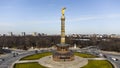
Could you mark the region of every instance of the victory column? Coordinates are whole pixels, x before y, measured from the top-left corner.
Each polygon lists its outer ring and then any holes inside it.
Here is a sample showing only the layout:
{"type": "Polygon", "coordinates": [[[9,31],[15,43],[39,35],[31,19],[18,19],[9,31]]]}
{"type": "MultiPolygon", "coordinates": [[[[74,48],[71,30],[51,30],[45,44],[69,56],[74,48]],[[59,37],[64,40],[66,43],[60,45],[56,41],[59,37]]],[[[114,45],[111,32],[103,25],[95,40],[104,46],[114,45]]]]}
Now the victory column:
{"type": "Polygon", "coordinates": [[[57,50],[53,52],[53,60],[56,61],[70,61],[74,60],[74,53],[73,52],[69,50],[69,44],[66,44],[65,41],[65,8],[66,10],[65,6],[63,9],[62,7],[61,13],[62,11],[61,22],[61,43],[56,45],[57,49],[57,50]]]}

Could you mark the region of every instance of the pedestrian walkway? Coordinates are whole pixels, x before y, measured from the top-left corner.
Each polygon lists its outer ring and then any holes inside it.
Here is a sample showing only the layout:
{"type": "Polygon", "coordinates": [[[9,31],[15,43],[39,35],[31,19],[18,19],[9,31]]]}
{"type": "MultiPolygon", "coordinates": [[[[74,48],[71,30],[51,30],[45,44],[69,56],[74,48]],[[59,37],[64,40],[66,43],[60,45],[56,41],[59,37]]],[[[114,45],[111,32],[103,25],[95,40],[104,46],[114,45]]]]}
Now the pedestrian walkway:
{"type": "Polygon", "coordinates": [[[47,56],[45,57],[44,57],[38,60],[25,60],[19,61],[19,60],[14,63],[14,64],[17,63],[24,63],[33,62],[37,62],[41,65],[51,68],[79,68],[84,66],[88,64],[88,60],[107,60],[104,58],[84,58],[77,56],[75,56],[75,60],[71,61],[61,62],[63,61],[59,62],[53,61],[53,60],[52,56],[47,56]]]}
{"type": "Polygon", "coordinates": [[[75,55],[75,60],[71,61],[66,61],[64,62],[60,61],[62,62],[57,62],[52,59],[52,56],[48,56],[44,57],[39,60],[39,64],[44,65],[42,66],[46,66],[50,68],[79,68],[84,66],[88,64],[88,60],[84,58],[76,56],[75,55]]]}
{"type": "Polygon", "coordinates": [[[23,63],[34,62],[39,62],[39,60],[25,60],[23,61],[17,61],[14,63],[23,63]]]}
{"type": "Polygon", "coordinates": [[[112,52],[108,51],[100,51],[103,53],[116,55],[120,55],[120,52],[114,52],[110,51],[112,52]]]}
{"type": "Polygon", "coordinates": [[[105,58],[87,58],[85,59],[92,60],[108,60],[105,58]]]}

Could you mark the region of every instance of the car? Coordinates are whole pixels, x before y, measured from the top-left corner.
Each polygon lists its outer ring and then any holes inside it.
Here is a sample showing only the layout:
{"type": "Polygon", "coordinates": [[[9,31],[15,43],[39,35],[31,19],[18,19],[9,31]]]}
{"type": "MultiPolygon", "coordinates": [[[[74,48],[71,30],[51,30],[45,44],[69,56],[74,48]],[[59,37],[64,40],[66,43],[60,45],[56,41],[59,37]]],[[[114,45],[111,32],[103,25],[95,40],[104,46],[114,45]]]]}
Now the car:
{"type": "Polygon", "coordinates": [[[4,61],[4,59],[2,58],[0,58],[0,61],[4,61]]]}
{"type": "Polygon", "coordinates": [[[106,58],[107,58],[107,56],[103,54],[103,57],[106,58]]]}
{"type": "Polygon", "coordinates": [[[118,61],[118,59],[113,57],[111,57],[112,60],[117,61],[118,61]]]}
{"type": "Polygon", "coordinates": [[[100,52],[99,56],[103,56],[102,52],[101,54],[100,52]]]}

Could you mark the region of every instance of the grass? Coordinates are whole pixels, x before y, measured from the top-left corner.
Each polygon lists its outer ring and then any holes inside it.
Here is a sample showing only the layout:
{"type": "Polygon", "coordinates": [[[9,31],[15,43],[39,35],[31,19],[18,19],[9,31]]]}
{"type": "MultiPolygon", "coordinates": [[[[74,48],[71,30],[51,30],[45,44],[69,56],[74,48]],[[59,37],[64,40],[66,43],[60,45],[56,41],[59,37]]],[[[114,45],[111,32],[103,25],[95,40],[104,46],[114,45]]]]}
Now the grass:
{"type": "Polygon", "coordinates": [[[96,58],[96,56],[90,54],[86,54],[77,52],[73,53],[77,56],[85,58],[96,58]]]}
{"type": "Polygon", "coordinates": [[[113,68],[113,66],[111,65],[112,64],[105,60],[89,60],[88,64],[85,66],[81,68],[113,68]]]}
{"type": "Polygon", "coordinates": [[[46,52],[44,53],[40,53],[28,56],[22,58],[19,60],[36,60],[46,56],[52,55],[52,53],[50,52],[46,52]]]}
{"type": "Polygon", "coordinates": [[[46,68],[48,67],[41,66],[39,63],[35,62],[31,62],[29,63],[19,63],[14,65],[14,68],[46,68]]]}
{"type": "MultiPolygon", "coordinates": [[[[112,64],[105,60],[89,60],[87,65],[81,68],[113,68],[113,66],[111,65],[112,64]]],[[[29,62],[31,63],[24,63],[16,64],[15,63],[14,68],[48,68],[43,66],[42,66],[36,62],[31,62],[33,63],[29,62]]],[[[21,60],[34,60],[39,59],[46,56],[52,55],[52,53],[50,52],[44,52],[46,53],[41,53],[28,56],[22,58],[21,60]]],[[[96,58],[96,56],[89,54],[85,54],[76,52],[74,53],[77,57],[78,56],[85,58],[96,58]]]]}
{"type": "MultiPolygon", "coordinates": [[[[50,52],[46,52],[44,53],[40,53],[32,55],[27,56],[20,59],[21,60],[36,60],[46,56],[52,55],[52,53],[50,52]]],[[[85,54],[76,52],[74,53],[77,57],[78,56],[85,58],[96,58],[96,56],[89,54],[85,54]]]]}

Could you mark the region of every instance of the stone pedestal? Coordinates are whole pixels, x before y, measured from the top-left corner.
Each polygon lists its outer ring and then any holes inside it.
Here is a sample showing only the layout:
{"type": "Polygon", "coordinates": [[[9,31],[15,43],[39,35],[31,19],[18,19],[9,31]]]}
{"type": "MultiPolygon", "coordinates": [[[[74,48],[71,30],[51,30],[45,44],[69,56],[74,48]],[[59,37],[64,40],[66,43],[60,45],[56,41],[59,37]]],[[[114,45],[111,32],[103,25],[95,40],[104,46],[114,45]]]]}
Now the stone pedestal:
{"type": "Polygon", "coordinates": [[[57,51],[54,51],[53,54],[53,60],[58,61],[70,61],[74,60],[74,53],[68,49],[69,47],[70,46],[66,44],[65,46],[65,44],[63,45],[58,44],[57,47],[57,51]]]}
{"type": "Polygon", "coordinates": [[[53,57],[51,56],[47,56],[45,57],[44,57],[39,60],[39,64],[40,64],[47,67],[52,68],[80,68],[88,64],[88,60],[84,58],[76,56],[73,57],[76,58],[72,61],[60,62],[57,61],[57,62],[53,60],[53,57]]]}

